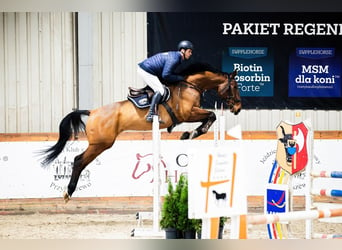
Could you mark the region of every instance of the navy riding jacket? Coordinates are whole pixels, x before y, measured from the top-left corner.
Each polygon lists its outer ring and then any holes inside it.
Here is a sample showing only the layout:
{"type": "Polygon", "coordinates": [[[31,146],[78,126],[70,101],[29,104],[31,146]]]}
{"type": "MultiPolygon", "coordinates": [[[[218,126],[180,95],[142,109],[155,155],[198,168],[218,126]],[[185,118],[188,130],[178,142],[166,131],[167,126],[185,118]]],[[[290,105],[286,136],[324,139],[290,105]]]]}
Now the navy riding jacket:
{"type": "Polygon", "coordinates": [[[174,73],[175,68],[182,62],[182,56],[180,52],[178,51],[170,51],[168,52],[164,52],[156,54],[146,59],[140,63],[138,65],[144,70],[158,77],[158,78],[166,80],[168,82],[174,82],[183,80],[185,79],[181,76],[174,73]]]}

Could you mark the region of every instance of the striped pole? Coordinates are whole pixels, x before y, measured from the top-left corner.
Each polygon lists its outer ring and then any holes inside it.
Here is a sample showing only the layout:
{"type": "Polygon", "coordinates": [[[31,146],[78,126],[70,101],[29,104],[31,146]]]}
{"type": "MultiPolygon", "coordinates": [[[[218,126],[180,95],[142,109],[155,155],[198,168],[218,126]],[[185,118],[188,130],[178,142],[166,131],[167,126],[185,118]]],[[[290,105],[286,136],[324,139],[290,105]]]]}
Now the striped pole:
{"type": "Polygon", "coordinates": [[[329,178],[342,178],[342,171],[312,171],[311,174],[312,177],[316,177],[329,178]]]}
{"type": "Polygon", "coordinates": [[[314,233],[313,236],[313,238],[318,239],[342,239],[342,234],[326,234],[318,233],[314,233]]]}
{"type": "Polygon", "coordinates": [[[334,209],[323,209],[319,210],[303,211],[299,211],[284,213],[267,214],[261,215],[252,215],[248,216],[248,224],[256,225],[261,224],[267,224],[281,222],[293,221],[302,220],[325,218],[342,216],[342,208],[338,208],[334,209]]]}
{"type": "Polygon", "coordinates": [[[312,195],[326,196],[329,197],[342,197],[342,190],[332,189],[313,189],[311,192],[312,195]]]}

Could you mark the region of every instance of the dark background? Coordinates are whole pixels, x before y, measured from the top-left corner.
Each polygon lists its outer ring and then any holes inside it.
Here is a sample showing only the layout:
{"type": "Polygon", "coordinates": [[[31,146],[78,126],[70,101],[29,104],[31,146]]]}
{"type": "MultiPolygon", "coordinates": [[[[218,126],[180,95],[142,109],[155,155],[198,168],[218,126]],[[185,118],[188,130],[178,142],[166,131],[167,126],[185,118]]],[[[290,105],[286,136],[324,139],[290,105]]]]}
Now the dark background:
{"type": "MultiPolygon", "coordinates": [[[[337,110],[342,108],[342,98],[292,98],[288,97],[288,66],[289,55],[298,47],[330,47],[335,48],[337,54],[341,54],[342,50],[342,36],[311,36],[307,35],[297,36],[284,36],[282,33],[282,24],[287,22],[292,23],[342,23],[342,12],[336,12],[331,13],[323,12],[304,12],[300,13],[292,12],[200,12],[149,12],[147,17],[148,19],[148,57],[161,51],[176,50],[179,40],[188,40],[192,41],[195,47],[192,58],[186,63],[191,63],[199,61],[209,63],[215,67],[221,69],[223,51],[230,47],[244,47],[253,46],[267,47],[273,51],[274,59],[274,97],[243,97],[243,105],[244,109],[304,109],[337,110]],[[233,23],[280,23],[281,27],[278,30],[278,35],[222,35],[224,22],[233,23]]],[[[202,106],[205,108],[214,108],[215,101],[221,101],[214,92],[206,92],[202,99],[202,106]]]]}

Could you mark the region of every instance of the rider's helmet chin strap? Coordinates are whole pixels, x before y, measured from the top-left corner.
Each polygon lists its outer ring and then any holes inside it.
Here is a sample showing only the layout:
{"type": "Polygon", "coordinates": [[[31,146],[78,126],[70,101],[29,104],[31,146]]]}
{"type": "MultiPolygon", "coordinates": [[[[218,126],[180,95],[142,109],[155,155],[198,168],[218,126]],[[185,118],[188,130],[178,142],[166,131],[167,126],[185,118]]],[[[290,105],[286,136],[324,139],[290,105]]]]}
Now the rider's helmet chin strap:
{"type": "Polygon", "coordinates": [[[182,59],[185,60],[185,52],[183,48],[180,52],[182,55],[182,59]]]}

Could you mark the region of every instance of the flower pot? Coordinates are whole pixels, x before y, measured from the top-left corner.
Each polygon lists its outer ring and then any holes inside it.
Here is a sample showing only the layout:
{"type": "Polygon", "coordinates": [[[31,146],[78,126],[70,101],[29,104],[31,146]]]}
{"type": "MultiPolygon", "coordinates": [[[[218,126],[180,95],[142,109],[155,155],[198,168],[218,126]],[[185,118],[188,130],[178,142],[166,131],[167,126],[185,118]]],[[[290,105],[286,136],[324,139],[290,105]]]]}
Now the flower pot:
{"type": "Polygon", "coordinates": [[[222,239],[223,236],[223,232],[224,226],[220,226],[219,228],[218,235],[218,239],[222,239]]]}
{"type": "Polygon", "coordinates": [[[181,230],[177,229],[176,232],[177,230],[176,235],[177,235],[176,238],[179,239],[183,239],[184,238],[183,233],[181,230]]]}
{"type": "Polygon", "coordinates": [[[184,239],[195,239],[196,237],[196,231],[194,230],[186,230],[188,231],[184,231],[184,239]]]}
{"type": "Polygon", "coordinates": [[[177,239],[177,230],[174,228],[168,228],[166,229],[165,230],[165,238],[168,239],[177,239]]]}
{"type": "Polygon", "coordinates": [[[198,231],[197,234],[197,239],[201,239],[201,231],[198,231]]]}

